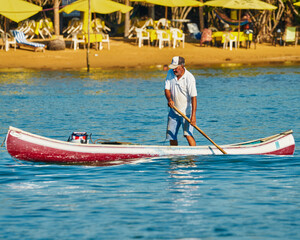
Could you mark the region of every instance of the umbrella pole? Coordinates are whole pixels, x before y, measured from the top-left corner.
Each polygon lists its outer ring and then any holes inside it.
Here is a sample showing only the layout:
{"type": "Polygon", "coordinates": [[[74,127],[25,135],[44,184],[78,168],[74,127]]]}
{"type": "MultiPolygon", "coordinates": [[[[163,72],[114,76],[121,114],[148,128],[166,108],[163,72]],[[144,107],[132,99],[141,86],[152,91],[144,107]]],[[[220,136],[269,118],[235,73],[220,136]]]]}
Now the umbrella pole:
{"type": "MultiPolygon", "coordinates": [[[[4,17],[4,47],[6,44],[6,39],[7,41],[6,37],[7,39],[6,29],[7,31],[6,24],[7,24],[6,20],[7,22],[6,17],[4,17]]],[[[5,50],[6,50],[6,49],[5,48],[5,50]]]]}
{"type": "Polygon", "coordinates": [[[167,17],[168,13],[168,8],[169,7],[165,6],[165,19],[167,19],[168,15],[167,17]]]}
{"type": "Polygon", "coordinates": [[[88,0],[88,43],[86,55],[87,63],[87,72],[90,72],[89,55],[90,41],[90,27],[91,11],[91,4],[90,0],[88,0]]]}
{"type": "Polygon", "coordinates": [[[239,9],[239,13],[238,28],[238,32],[237,45],[238,49],[240,47],[240,43],[239,39],[240,35],[240,30],[241,16],[241,9],[239,9]]]}

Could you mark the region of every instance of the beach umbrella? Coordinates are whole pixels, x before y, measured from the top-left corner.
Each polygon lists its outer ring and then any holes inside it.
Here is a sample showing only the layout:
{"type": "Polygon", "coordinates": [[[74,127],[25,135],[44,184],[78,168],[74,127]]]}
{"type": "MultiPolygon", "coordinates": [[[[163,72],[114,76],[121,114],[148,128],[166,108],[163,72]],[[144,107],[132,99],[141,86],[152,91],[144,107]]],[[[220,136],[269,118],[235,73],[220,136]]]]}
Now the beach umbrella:
{"type": "Polygon", "coordinates": [[[0,0],[0,14],[9,19],[17,23],[32,16],[33,15],[43,10],[42,7],[36,5],[22,0],[0,0]]]}
{"type": "Polygon", "coordinates": [[[298,3],[294,3],[295,6],[300,6],[300,2],[296,2],[298,3]]]}
{"type": "Polygon", "coordinates": [[[200,2],[193,0],[131,0],[129,1],[138,2],[143,2],[151,4],[165,6],[166,8],[165,17],[167,20],[167,7],[182,7],[186,6],[199,7],[205,5],[201,2],[200,2]]]}
{"type": "Polygon", "coordinates": [[[22,0],[0,0],[0,14],[4,16],[5,17],[4,30],[5,35],[4,40],[5,42],[6,40],[6,18],[18,23],[19,22],[30,17],[43,10],[42,7],[36,5],[22,0]]]}
{"type": "MultiPolygon", "coordinates": [[[[90,11],[95,13],[106,14],[112,13],[118,11],[124,13],[128,12],[133,9],[132,7],[122,4],[109,0],[90,0],[90,11]]],[[[88,26],[88,19],[89,5],[89,1],[87,0],[78,0],[69,5],[66,6],[61,9],[60,12],[64,12],[68,14],[74,11],[79,11],[84,12],[83,23],[83,29],[86,33],[87,32],[88,26]]]]}
{"type": "Polygon", "coordinates": [[[273,10],[278,8],[275,6],[259,0],[213,0],[205,3],[205,5],[217,7],[220,7],[234,9],[248,9],[267,10],[273,10]]]}
{"type": "MultiPolygon", "coordinates": [[[[90,0],[90,6],[91,12],[94,12],[102,14],[107,14],[112,13],[118,11],[122,11],[120,12],[125,13],[133,9],[132,7],[119,3],[109,0],[90,0]]],[[[89,0],[78,0],[64,7],[60,10],[60,12],[64,12],[68,14],[75,10],[83,12],[88,12],[89,8],[88,4],[89,0]]]]}
{"type": "Polygon", "coordinates": [[[203,3],[193,0],[132,0],[130,1],[139,2],[144,2],[152,4],[164,6],[171,7],[176,7],[191,6],[195,6],[193,7],[199,6],[203,6],[203,3]]]}
{"type": "Polygon", "coordinates": [[[83,31],[87,32],[88,36],[87,58],[87,70],[89,73],[89,56],[90,34],[90,28],[91,12],[103,14],[107,14],[112,13],[118,11],[124,13],[128,12],[133,9],[132,7],[112,1],[108,0],[78,0],[64,7],[60,10],[60,12],[64,12],[68,14],[74,11],[80,11],[84,13],[83,26],[83,31]]]}
{"type": "Polygon", "coordinates": [[[273,5],[269,4],[259,0],[213,0],[205,3],[205,5],[216,7],[220,7],[224,8],[235,9],[239,10],[239,14],[238,37],[238,43],[239,41],[240,28],[241,14],[241,9],[246,9],[265,10],[273,10],[277,9],[277,7],[273,5]]]}

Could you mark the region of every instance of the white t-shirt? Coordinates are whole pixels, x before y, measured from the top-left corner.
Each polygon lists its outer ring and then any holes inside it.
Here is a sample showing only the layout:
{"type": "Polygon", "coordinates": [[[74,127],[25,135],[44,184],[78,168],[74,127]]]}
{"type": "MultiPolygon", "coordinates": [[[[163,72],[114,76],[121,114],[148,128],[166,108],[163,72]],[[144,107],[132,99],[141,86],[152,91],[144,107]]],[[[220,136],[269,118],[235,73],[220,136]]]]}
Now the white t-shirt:
{"type": "MultiPolygon", "coordinates": [[[[190,115],[192,110],[191,105],[191,98],[197,96],[196,81],[194,77],[189,71],[185,69],[185,72],[183,76],[178,80],[172,69],[170,69],[167,74],[166,80],[165,83],[165,89],[170,90],[171,94],[171,97],[174,102],[176,108],[177,108],[186,115],[190,115]]],[[[179,115],[175,110],[174,112],[179,115]]]]}

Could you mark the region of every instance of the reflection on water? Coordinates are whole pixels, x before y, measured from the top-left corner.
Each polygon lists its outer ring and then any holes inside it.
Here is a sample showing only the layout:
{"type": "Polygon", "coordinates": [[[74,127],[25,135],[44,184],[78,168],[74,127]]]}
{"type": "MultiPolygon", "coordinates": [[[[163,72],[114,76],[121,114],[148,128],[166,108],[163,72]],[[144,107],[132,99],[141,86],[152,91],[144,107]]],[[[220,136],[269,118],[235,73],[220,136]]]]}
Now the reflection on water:
{"type": "Polygon", "coordinates": [[[169,173],[171,178],[173,179],[172,184],[174,184],[173,188],[177,190],[182,192],[189,191],[192,189],[196,189],[199,188],[199,184],[203,183],[203,175],[202,177],[203,170],[199,169],[200,165],[200,163],[194,160],[198,158],[195,156],[187,156],[183,157],[173,157],[171,160],[170,165],[170,169],[169,173]]]}
{"type": "Polygon", "coordinates": [[[36,73],[36,72],[31,71],[29,72],[12,72],[6,73],[8,72],[2,73],[0,71],[1,76],[0,81],[0,85],[4,85],[2,86],[13,84],[18,86],[21,85],[32,85],[34,82],[33,78],[35,77],[36,73]]]}

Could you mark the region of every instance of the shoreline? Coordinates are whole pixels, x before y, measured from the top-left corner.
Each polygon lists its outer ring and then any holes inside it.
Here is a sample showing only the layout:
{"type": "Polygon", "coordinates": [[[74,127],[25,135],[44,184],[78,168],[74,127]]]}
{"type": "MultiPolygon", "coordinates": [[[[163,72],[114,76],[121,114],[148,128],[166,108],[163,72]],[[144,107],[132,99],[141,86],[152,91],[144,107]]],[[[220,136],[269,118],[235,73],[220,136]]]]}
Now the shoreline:
{"type": "MultiPolygon", "coordinates": [[[[241,48],[231,50],[214,47],[200,47],[200,43],[194,43],[186,42],[184,48],[180,47],[174,49],[171,47],[166,47],[162,49],[152,46],[144,46],[139,49],[134,40],[128,41],[113,37],[110,41],[110,51],[105,43],[103,50],[97,51],[91,48],[89,53],[90,65],[90,69],[94,70],[97,69],[140,69],[163,68],[164,64],[169,64],[173,56],[183,56],[186,60],[186,65],[188,68],[195,67],[199,68],[212,67],[251,66],[290,65],[300,65],[300,46],[290,45],[285,47],[281,46],[276,47],[269,44],[257,44],[255,50],[253,44],[250,49],[241,48]]],[[[15,51],[12,47],[7,53],[5,50],[0,51],[0,71],[16,69],[21,69],[51,71],[65,70],[69,71],[86,69],[86,64],[87,54],[85,49],[74,50],[69,48],[68,42],[66,42],[67,46],[65,50],[59,51],[53,51],[47,50],[44,52],[36,52],[22,48],[15,51]]]]}

